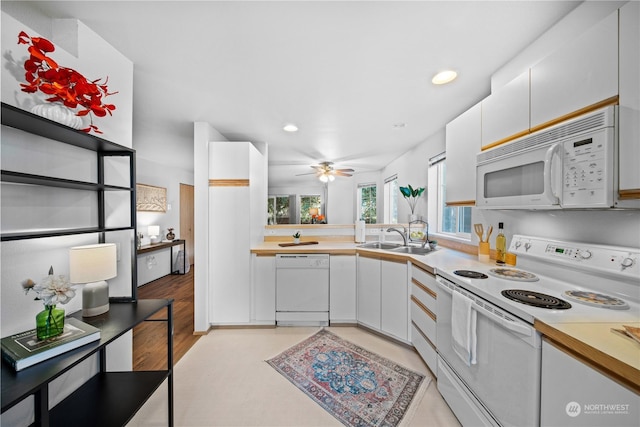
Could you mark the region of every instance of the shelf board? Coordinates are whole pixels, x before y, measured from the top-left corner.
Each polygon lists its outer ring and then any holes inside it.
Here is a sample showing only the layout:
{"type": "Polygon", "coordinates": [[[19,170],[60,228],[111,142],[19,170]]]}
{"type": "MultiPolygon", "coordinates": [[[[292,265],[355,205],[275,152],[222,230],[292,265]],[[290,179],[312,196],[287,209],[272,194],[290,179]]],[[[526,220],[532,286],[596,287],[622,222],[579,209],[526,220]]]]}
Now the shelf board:
{"type": "Polygon", "coordinates": [[[82,148],[95,151],[135,153],[135,150],[120,145],[91,134],[79,131],[37,115],[5,103],[1,104],[1,118],[2,124],[37,135],[62,142],[82,148]]]}
{"type": "Polygon", "coordinates": [[[3,170],[1,172],[1,178],[2,182],[8,182],[12,183],[36,185],[54,187],[82,190],[87,190],[94,191],[98,190],[111,191],[133,191],[133,189],[129,187],[114,186],[88,182],[71,180],[60,178],[50,177],[19,172],[3,170]]]}
{"type": "MultiPolygon", "coordinates": [[[[80,311],[70,315],[100,329],[101,333],[100,340],[62,354],[17,372],[6,362],[2,360],[0,383],[2,393],[1,406],[3,412],[33,393],[44,383],[47,383],[97,352],[102,348],[112,342],[137,325],[143,322],[151,316],[158,312],[165,314],[161,311],[171,304],[173,300],[163,299],[143,299],[136,302],[118,303],[111,301],[109,311],[99,316],[83,318],[80,311]]],[[[71,425],[92,425],[90,424],[67,424],[71,425]]]]}
{"type": "Polygon", "coordinates": [[[10,241],[30,239],[41,238],[66,236],[69,235],[86,234],[104,232],[110,232],[126,230],[133,230],[135,227],[127,226],[122,227],[113,227],[103,228],[93,227],[87,228],[67,229],[45,230],[20,232],[8,233],[4,233],[0,235],[0,241],[10,241]]]}
{"type": "Polygon", "coordinates": [[[135,372],[113,372],[99,373],[57,405],[50,410],[50,426],[78,426],[83,425],[97,427],[102,426],[106,427],[126,425],[147,400],[169,375],[171,371],[139,371],[135,372]]]}

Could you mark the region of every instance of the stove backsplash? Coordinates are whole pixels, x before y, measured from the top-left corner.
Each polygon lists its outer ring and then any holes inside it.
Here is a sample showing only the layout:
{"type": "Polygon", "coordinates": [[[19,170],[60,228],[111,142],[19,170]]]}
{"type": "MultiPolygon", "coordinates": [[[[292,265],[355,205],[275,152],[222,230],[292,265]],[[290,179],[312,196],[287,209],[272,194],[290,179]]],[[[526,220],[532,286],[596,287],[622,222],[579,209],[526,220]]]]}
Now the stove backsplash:
{"type": "MultiPolygon", "coordinates": [[[[495,250],[495,237],[499,222],[504,222],[504,233],[507,238],[507,248],[510,243],[514,234],[521,234],[561,240],[640,248],[640,210],[580,210],[534,211],[512,210],[483,210],[473,208],[472,213],[472,223],[483,223],[485,231],[489,225],[493,225],[494,231],[490,239],[491,248],[495,250]]],[[[477,244],[479,239],[472,231],[472,243],[477,244]]]]}

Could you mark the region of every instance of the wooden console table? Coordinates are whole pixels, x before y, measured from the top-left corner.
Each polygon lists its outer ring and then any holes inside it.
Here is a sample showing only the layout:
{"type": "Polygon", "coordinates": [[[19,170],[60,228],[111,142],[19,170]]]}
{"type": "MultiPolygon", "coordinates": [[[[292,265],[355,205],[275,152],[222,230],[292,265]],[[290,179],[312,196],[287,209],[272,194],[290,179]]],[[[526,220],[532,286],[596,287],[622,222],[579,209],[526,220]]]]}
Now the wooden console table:
{"type": "Polygon", "coordinates": [[[137,255],[155,251],[167,248],[170,248],[171,252],[170,261],[170,270],[171,274],[185,274],[187,270],[186,247],[186,243],[184,239],[176,239],[176,240],[167,242],[163,242],[141,246],[137,251],[137,255]],[[179,269],[174,270],[173,265],[173,247],[182,245],[183,249],[183,273],[180,273],[179,269]]]}

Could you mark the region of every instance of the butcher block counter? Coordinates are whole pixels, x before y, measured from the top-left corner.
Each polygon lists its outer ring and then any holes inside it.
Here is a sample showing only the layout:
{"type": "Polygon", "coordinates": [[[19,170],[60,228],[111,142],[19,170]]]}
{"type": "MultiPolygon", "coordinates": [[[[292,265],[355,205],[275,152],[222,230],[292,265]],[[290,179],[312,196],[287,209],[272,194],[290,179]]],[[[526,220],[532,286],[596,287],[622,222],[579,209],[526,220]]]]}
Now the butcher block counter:
{"type": "MultiPolygon", "coordinates": [[[[536,320],[533,325],[540,333],[564,347],[586,363],[640,393],[640,343],[611,332],[611,328],[621,329],[623,325],[615,323],[583,323],[547,324],[536,320]]],[[[264,242],[252,248],[251,253],[257,256],[272,256],[283,253],[325,253],[331,255],[354,255],[362,253],[388,260],[406,260],[434,274],[435,269],[444,265],[456,265],[460,268],[471,269],[480,262],[477,257],[454,249],[438,247],[436,251],[425,255],[401,254],[379,249],[359,248],[359,243],[340,241],[321,240],[317,243],[309,244],[304,241],[299,245],[280,247],[278,242],[264,242]]],[[[629,325],[640,327],[640,318],[637,322],[629,325]]],[[[286,243],[292,243],[289,239],[286,243]]]]}

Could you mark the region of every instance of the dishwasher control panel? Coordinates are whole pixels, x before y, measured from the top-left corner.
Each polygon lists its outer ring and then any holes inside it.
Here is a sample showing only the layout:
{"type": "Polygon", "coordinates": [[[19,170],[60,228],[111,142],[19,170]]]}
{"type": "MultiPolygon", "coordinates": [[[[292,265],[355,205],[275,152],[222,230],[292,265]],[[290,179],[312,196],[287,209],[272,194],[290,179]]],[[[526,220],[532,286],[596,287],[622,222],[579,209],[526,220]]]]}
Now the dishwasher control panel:
{"type": "Polygon", "coordinates": [[[329,269],[329,254],[276,254],[276,268],[280,269],[285,268],[307,269],[311,268],[320,269],[329,269]]]}

